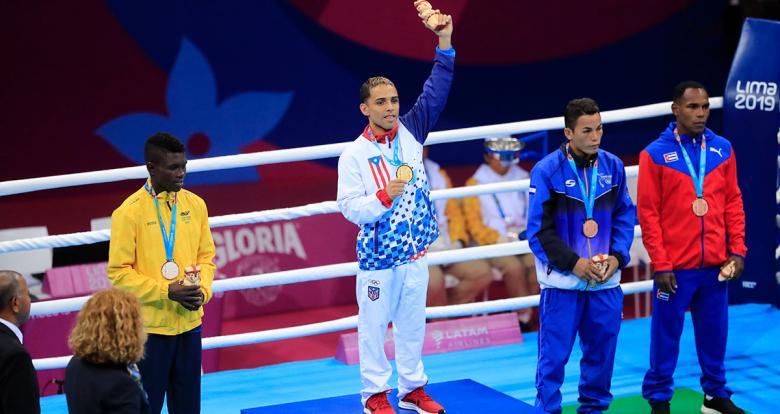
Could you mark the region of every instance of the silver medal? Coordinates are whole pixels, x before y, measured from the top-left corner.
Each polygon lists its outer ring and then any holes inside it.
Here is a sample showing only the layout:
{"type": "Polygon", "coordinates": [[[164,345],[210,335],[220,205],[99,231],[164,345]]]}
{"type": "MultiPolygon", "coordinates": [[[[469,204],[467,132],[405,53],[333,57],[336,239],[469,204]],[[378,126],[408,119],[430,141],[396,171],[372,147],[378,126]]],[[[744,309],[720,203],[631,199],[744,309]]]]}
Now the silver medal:
{"type": "Polygon", "coordinates": [[[179,273],[179,266],[173,261],[166,261],[163,265],[161,271],[163,277],[168,280],[172,280],[178,277],[179,273]]]}

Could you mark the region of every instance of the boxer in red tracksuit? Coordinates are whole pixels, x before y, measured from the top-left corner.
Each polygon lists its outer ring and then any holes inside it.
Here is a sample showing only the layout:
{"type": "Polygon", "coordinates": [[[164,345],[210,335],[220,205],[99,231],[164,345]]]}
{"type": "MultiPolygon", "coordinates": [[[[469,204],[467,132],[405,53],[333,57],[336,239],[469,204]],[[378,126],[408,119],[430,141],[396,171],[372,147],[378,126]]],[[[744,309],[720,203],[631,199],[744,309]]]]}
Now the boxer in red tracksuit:
{"type": "Polygon", "coordinates": [[[702,371],[701,383],[705,396],[701,412],[705,414],[745,413],[730,400],[732,392],[726,385],[724,361],[728,327],[728,283],[719,280],[721,267],[730,268],[734,272],[724,272],[726,280],[736,278],[741,274],[747,249],[745,245],[745,218],[741,193],[737,181],[736,157],[728,140],[717,135],[705,126],[709,113],[708,93],[700,83],[684,82],[675,88],[672,109],[676,119],[661,135],[640,153],[637,209],[644,243],[650,256],[655,276],[651,337],[650,366],[643,381],[643,396],[651,404],[653,414],[668,413],[673,392],[673,374],[678,360],[679,344],[686,309],[690,308],[694,327],[697,354],[702,371]]]}

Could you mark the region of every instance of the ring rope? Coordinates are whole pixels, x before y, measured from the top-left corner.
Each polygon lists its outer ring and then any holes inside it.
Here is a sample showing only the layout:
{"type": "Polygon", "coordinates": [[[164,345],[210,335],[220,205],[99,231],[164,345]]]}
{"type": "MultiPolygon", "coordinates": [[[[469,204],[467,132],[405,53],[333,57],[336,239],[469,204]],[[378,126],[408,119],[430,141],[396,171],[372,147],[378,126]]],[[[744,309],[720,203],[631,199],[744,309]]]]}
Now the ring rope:
{"type": "MultiPolygon", "coordinates": [[[[341,143],[223,156],[199,159],[188,162],[188,172],[198,172],[298,161],[337,157],[342,153],[348,142],[341,143]]],[[[0,197],[43,190],[143,178],[147,178],[146,166],[138,166],[71,174],[15,180],[0,182],[0,197]]],[[[431,145],[477,139],[493,136],[498,136],[558,129],[564,126],[563,117],[540,119],[432,132],[426,141],[426,145],[431,145]]],[[[601,112],[602,120],[604,124],[668,115],[671,111],[671,101],[653,104],[601,112]]],[[[711,97],[710,109],[722,108],[723,97],[711,97]]]]}
{"type": "MultiPolygon", "coordinates": [[[[281,328],[255,332],[210,337],[202,339],[202,349],[206,350],[274,341],[328,333],[357,328],[357,315],[348,317],[299,326],[281,328]]],[[[523,297],[504,299],[466,304],[452,305],[426,308],[426,319],[475,315],[502,312],[533,307],[539,304],[539,295],[532,295],[523,297]]],[[[37,359],[32,362],[36,370],[45,370],[63,368],[67,366],[71,356],[63,356],[37,359]]],[[[620,285],[625,295],[652,291],[653,280],[626,283],[620,285]]]]}
{"type": "MultiPolygon", "coordinates": [[[[226,279],[215,280],[211,286],[214,293],[313,281],[356,275],[358,269],[357,262],[351,262],[260,274],[243,276],[226,279]]],[[[429,264],[435,265],[460,262],[479,259],[529,253],[531,252],[527,241],[514,242],[435,252],[429,253],[429,264]]],[[[78,311],[91,296],[79,297],[32,303],[30,316],[40,316],[78,311]]],[[[635,226],[635,239],[641,237],[641,230],[639,226],[635,226]]]]}
{"type": "MultiPolygon", "coordinates": [[[[336,201],[327,201],[295,207],[234,214],[213,217],[209,218],[209,224],[211,228],[217,228],[229,226],[286,220],[322,214],[329,214],[339,212],[336,201]]],[[[0,254],[13,252],[39,249],[64,247],[110,241],[110,230],[100,230],[27,238],[0,242],[0,254]]],[[[526,179],[514,181],[460,187],[431,191],[431,200],[468,197],[494,193],[514,191],[527,192],[530,180],[526,179]]],[[[630,166],[625,168],[627,177],[635,177],[638,173],[638,166],[630,166]]]]}

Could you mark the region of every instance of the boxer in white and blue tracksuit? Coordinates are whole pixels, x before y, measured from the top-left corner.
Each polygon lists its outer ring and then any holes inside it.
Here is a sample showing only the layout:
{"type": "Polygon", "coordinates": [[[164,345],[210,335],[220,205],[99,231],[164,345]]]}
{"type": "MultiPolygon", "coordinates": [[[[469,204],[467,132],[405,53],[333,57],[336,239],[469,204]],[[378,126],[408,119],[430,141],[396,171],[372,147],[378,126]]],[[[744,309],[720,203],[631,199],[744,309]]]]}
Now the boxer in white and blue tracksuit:
{"type": "Polygon", "coordinates": [[[359,267],[356,283],[357,302],[359,306],[358,329],[361,378],[364,386],[361,395],[366,412],[384,412],[368,402],[375,396],[384,398],[392,370],[384,351],[384,342],[388,324],[392,320],[396,352],[399,400],[425,385],[428,379],[424,372],[421,357],[425,328],[425,307],[428,276],[426,249],[438,236],[438,227],[433,204],[429,197],[429,184],[423,164],[423,143],[444,108],[453,78],[455,53],[446,37],[444,44],[440,33],[432,74],[425,83],[422,94],[409,112],[397,119],[398,97],[394,85],[385,78],[370,78],[361,90],[361,110],[369,119],[369,124],[361,135],[346,148],[339,159],[337,201],[341,212],[350,221],[360,226],[356,247],[359,267]],[[399,182],[396,171],[399,167],[413,170],[408,183],[399,182]]]}
{"type": "Polygon", "coordinates": [[[541,289],[539,312],[538,363],[536,378],[537,397],[535,405],[537,413],[558,413],[562,411],[560,390],[564,377],[564,370],[578,332],[582,354],[578,413],[600,413],[607,409],[612,399],[610,386],[623,303],[623,293],[619,286],[621,269],[629,260],[629,249],[633,239],[635,220],[635,209],[627,193],[624,166],[619,158],[598,148],[602,132],[601,120],[596,103],[587,98],[571,101],[567,107],[565,133],[569,142],[539,161],[532,170],[529,193],[528,240],[536,259],[537,274],[541,289]],[[586,237],[583,224],[588,217],[598,224],[597,234],[586,237]],[[591,258],[598,254],[609,255],[607,271],[598,267],[591,258]],[[592,195],[592,208],[585,208],[592,195]]]}

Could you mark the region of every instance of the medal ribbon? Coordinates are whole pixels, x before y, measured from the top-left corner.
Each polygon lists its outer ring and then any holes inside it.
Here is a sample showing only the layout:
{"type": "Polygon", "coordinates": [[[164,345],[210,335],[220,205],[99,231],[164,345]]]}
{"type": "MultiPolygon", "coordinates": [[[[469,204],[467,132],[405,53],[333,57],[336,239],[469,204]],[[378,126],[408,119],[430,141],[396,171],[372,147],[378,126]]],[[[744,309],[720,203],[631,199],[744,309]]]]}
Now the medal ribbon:
{"type": "Polygon", "coordinates": [[[174,192],[174,199],[173,203],[170,227],[170,234],[167,234],[159,208],[159,202],[156,193],[149,180],[147,182],[144,186],[148,193],[153,197],[158,217],[158,221],[160,226],[165,248],[167,261],[173,261],[173,254],[175,238],[176,228],[177,200],[177,196],[174,192]]]}
{"type": "Polygon", "coordinates": [[[697,198],[703,198],[703,190],[706,162],[706,136],[702,133],[701,140],[699,170],[698,177],[695,171],[690,158],[681,141],[681,139],[677,129],[675,127],[674,131],[674,135],[680,147],[690,175],[691,176],[696,190],[697,198]]]}
{"type": "Polygon", "coordinates": [[[577,171],[575,162],[569,151],[569,144],[566,144],[566,150],[568,163],[573,171],[579,185],[582,194],[586,212],[586,220],[589,220],[593,218],[593,208],[595,204],[596,187],[595,184],[597,178],[598,160],[595,161],[592,168],[591,189],[589,194],[577,171]]]}
{"type": "MultiPolygon", "coordinates": [[[[396,144],[393,148],[393,161],[385,155],[377,142],[375,135],[369,125],[366,129],[366,132],[370,138],[370,140],[379,151],[383,158],[387,159],[387,162],[396,167],[404,164],[402,160],[400,160],[398,153],[398,149],[400,145],[400,141],[396,142],[396,144]]],[[[392,145],[392,142],[389,144],[392,145]]]]}
{"type": "Polygon", "coordinates": [[[507,217],[504,212],[502,208],[501,204],[496,194],[492,194],[492,195],[498,209],[498,211],[502,218],[505,222],[507,221],[507,217]]]}

